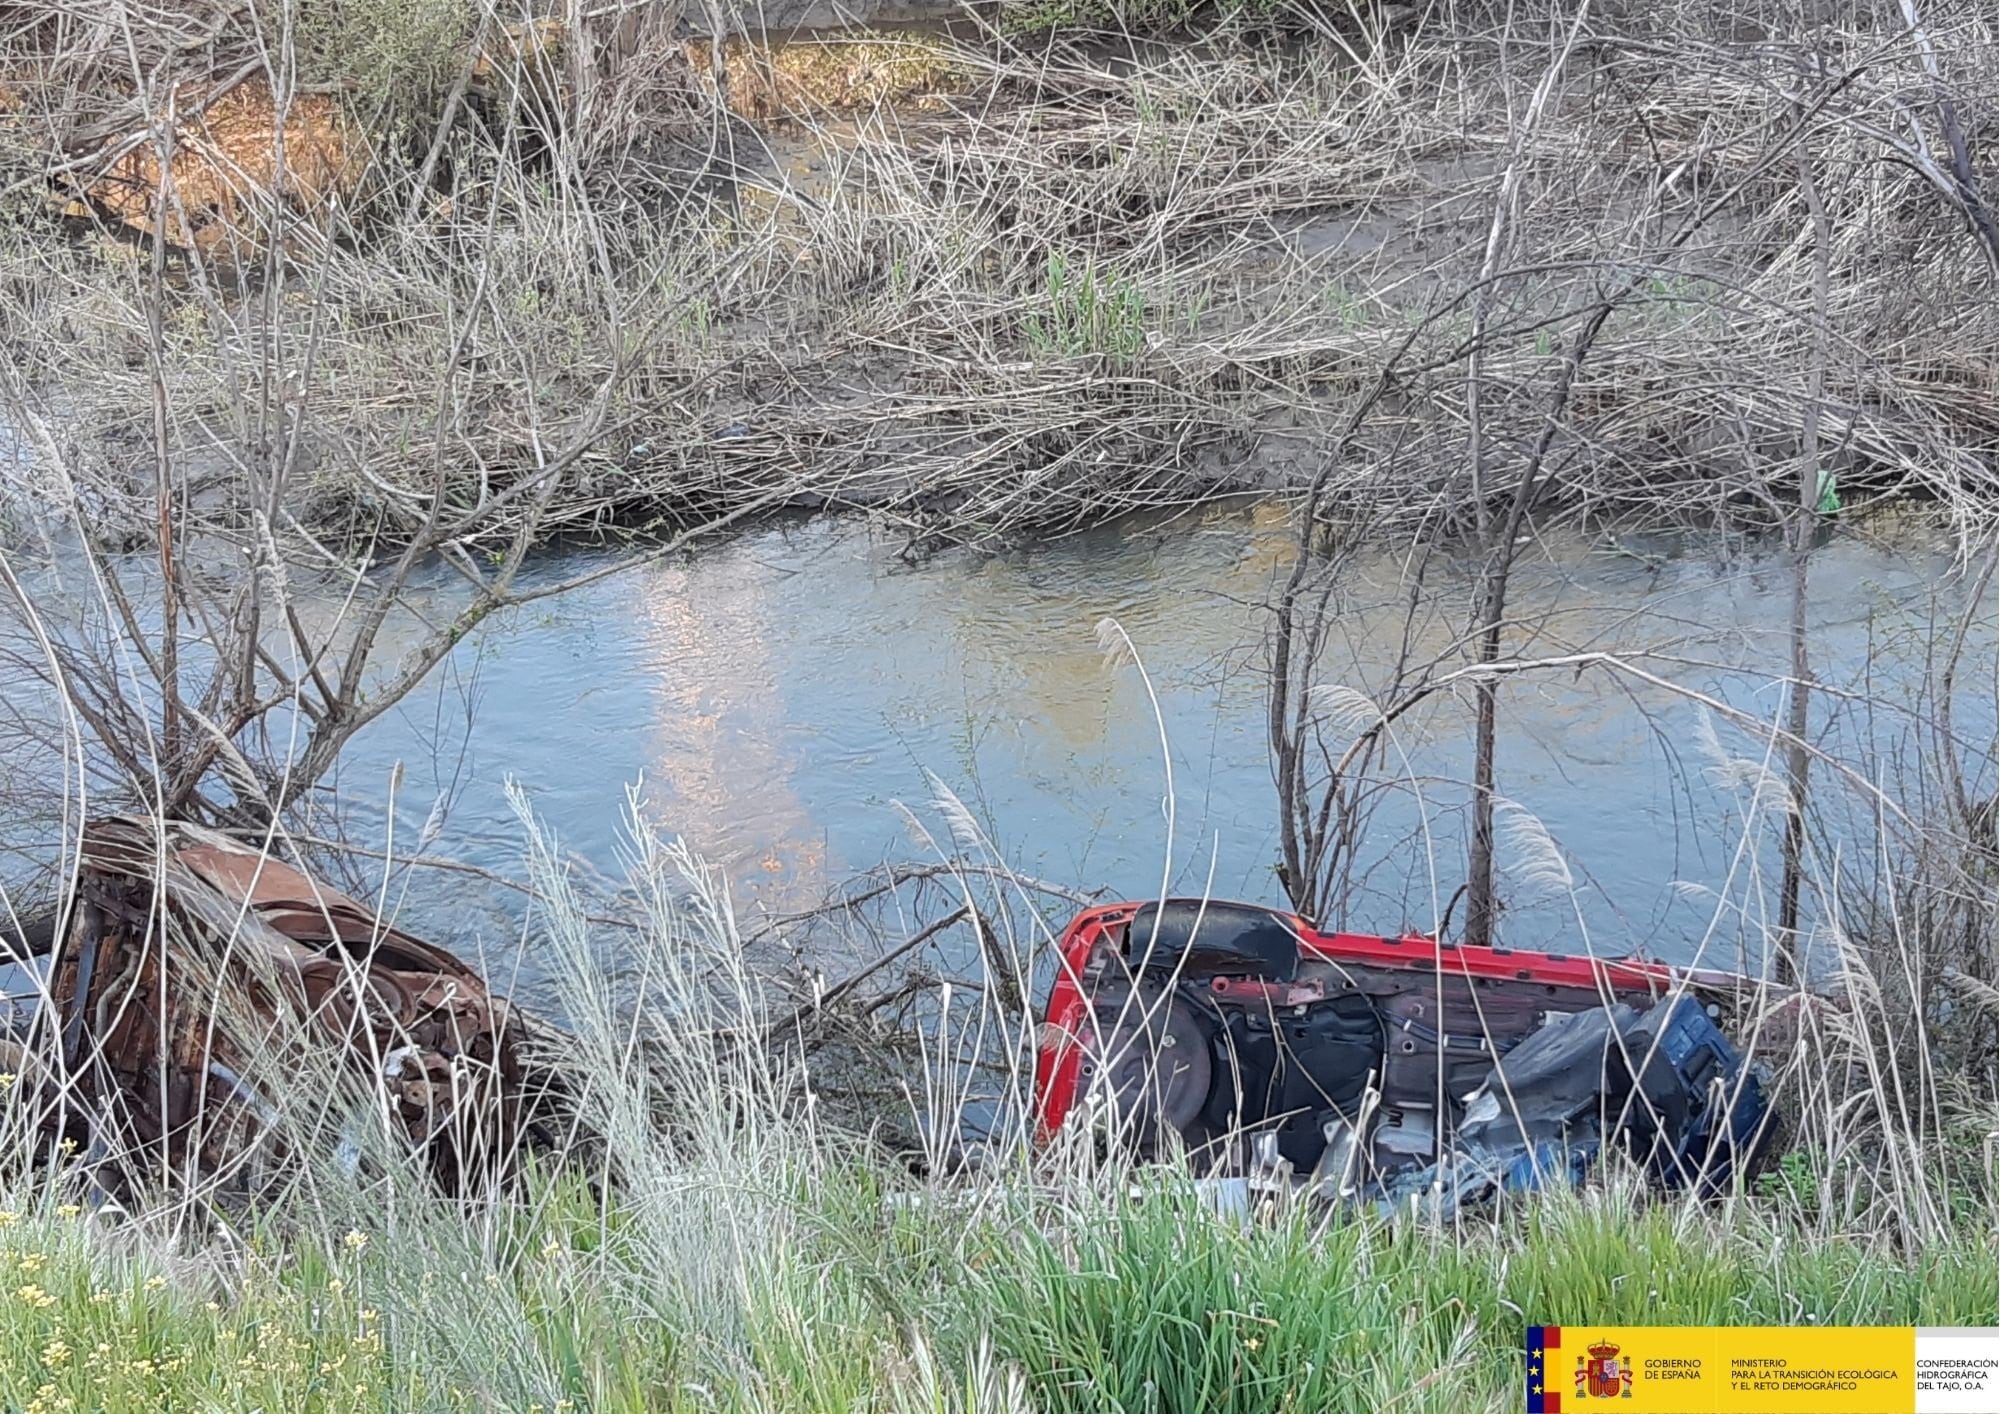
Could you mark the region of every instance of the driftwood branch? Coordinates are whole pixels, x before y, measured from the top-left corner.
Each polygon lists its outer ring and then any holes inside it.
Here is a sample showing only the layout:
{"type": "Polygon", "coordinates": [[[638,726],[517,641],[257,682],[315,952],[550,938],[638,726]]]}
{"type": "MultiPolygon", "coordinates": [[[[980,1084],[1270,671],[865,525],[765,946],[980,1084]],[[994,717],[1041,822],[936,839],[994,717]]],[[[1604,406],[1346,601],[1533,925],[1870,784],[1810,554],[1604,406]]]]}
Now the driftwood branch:
{"type": "Polygon", "coordinates": [[[824,1011],[863,983],[919,949],[949,929],[972,916],[970,907],[961,907],[934,921],[852,974],[831,986],[784,1017],[772,1023],[769,1029],[773,1034],[796,1028],[807,1016],[824,1011]]]}

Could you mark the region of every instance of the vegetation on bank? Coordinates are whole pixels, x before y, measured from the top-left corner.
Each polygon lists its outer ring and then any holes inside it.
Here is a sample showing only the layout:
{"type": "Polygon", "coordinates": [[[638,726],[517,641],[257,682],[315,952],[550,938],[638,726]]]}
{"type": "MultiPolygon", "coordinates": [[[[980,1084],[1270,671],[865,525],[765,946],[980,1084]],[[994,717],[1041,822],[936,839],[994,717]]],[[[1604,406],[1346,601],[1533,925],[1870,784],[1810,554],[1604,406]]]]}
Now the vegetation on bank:
{"type": "Polygon", "coordinates": [[[140,70],[35,27],[16,35],[7,64],[13,204],[32,208],[38,179],[56,190],[68,227],[24,210],[0,239],[0,325],[14,353],[6,403],[100,537],[141,540],[148,474],[161,465],[226,529],[276,500],[326,547],[406,541],[441,500],[459,543],[678,526],[750,505],[865,506],[924,548],[1054,533],[1128,510],[1246,487],[1296,490],[1333,458],[1338,499],[1379,501],[1420,527],[1474,440],[1515,462],[1605,280],[1644,279],[1598,338],[1557,441],[1562,509],[1604,520],[1772,519],[1772,469],[1794,456],[1813,321],[1799,153],[1818,170],[1832,235],[1830,388],[1844,503],[1915,491],[1968,516],[1992,493],[1989,265],[1940,154],[1914,163],[1882,134],[1950,111],[1976,162],[1995,137],[1967,96],[1990,88],[1993,37],[1962,9],[1939,13],[1920,45],[1888,1],[1852,25],[1743,42],[1695,0],[1606,23],[1447,5],[1414,31],[1385,33],[1289,8],[1284,38],[1225,7],[1213,43],[1103,48],[963,32],[797,45],[795,61],[616,26],[575,35],[516,24],[454,0],[403,6],[292,6],[272,33],[239,16],[196,52],[172,23],[133,33],[140,70]],[[163,187],[145,123],[171,96],[187,117],[163,187]],[[1400,390],[1347,430],[1356,396],[1384,376],[1400,390]],[[287,111],[285,162],[273,162],[273,131],[240,115],[287,111]],[[948,76],[948,90],[909,110],[888,101],[948,76]],[[334,105],[333,137],[297,129],[334,105]],[[309,174],[308,146],[339,148],[309,174]]]}
{"type": "MultiPolygon", "coordinates": [[[[370,1106],[273,1088],[272,1153],[290,1153],[281,1184],[251,1209],[176,1183],[128,1213],[85,1211],[83,1176],[10,1173],[0,1231],[0,1401],[21,1409],[154,1408],[945,1411],[1462,1411],[1516,1408],[1526,1324],[1991,1324],[2000,1308],[1989,1103],[1928,1075],[1913,1098],[1870,1076],[1884,1002],[1857,958],[1840,1017],[1780,1061],[1780,1104],[1817,1137],[1745,1189],[1713,1202],[1650,1193],[1627,1170],[1442,1225],[1416,1214],[1296,1206],[1231,1213],[1183,1177],[1095,1158],[1080,1122],[1039,1152],[1003,1121],[973,1165],[907,1164],[834,1112],[843,1065],[763,1041],[776,1003],[749,967],[720,882],[683,850],[641,833],[631,885],[646,911],[640,933],[593,927],[546,840],[530,841],[539,944],[551,952],[574,1035],[560,1043],[593,1139],[513,1180],[446,1200],[370,1130],[370,1106]],[[369,1160],[357,1172],[333,1157],[356,1139],[369,1160]]],[[[1019,1060],[1032,1045],[1034,1021],[993,987],[943,1003],[906,1099],[923,1132],[950,1135],[975,1099],[1023,1115],[1019,1060]]]]}
{"type": "Polygon", "coordinates": [[[1245,1224],[1167,1185],[1126,1200],[1089,1192],[1032,1196],[991,1186],[923,1207],[893,1203],[909,1179],[837,1160],[794,1175],[763,1170],[729,1179],[746,1212],[667,1216],[684,1248],[675,1267],[650,1265],[655,1248],[622,1240],[627,1229],[663,1221],[615,1202],[600,1209],[575,1185],[545,1186],[494,1212],[410,1211],[341,1229],[269,1220],[230,1243],[125,1230],[31,1192],[0,1213],[0,1401],[15,1409],[559,1410],[1046,1411],[1465,1411],[1516,1407],[1525,1324],[1990,1324],[2000,1303],[1991,1226],[1972,1217],[1933,1244],[1903,1250],[1860,1234],[1813,1237],[1770,1205],[1746,1200],[1735,1213],[1660,1209],[1624,1188],[1538,1199],[1468,1231],[1436,1231],[1417,1221],[1297,1214],[1245,1224]]]}
{"type": "MultiPolygon", "coordinates": [[[[1214,32],[1241,21],[1288,22],[1287,28],[1308,28],[1311,22],[1286,0],[1002,0],[997,9],[1000,26],[1008,32],[1026,35],[1099,32],[1156,35],[1214,32]]],[[[1342,17],[1349,20],[1378,18],[1371,7],[1342,17]]]]}
{"type": "MultiPolygon", "coordinates": [[[[1322,527],[1299,543],[1395,543],[1493,561],[1474,658],[1501,653],[1506,592],[1496,550],[1537,527],[1727,523],[1795,533],[1802,461],[1849,516],[1887,498],[1923,498],[1973,561],[1995,504],[1991,197],[1955,172],[1990,170],[1993,31],[1965,7],[1861,6],[1842,28],[1791,22],[1753,38],[1702,0],[1619,14],[1456,1],[1393,33],[1298,5],[1278,28],[1222,8],[1202,43],[1019,40],[996,28],[833,44],[749,105],[755,55],[671,34],[667,6],[582,18],[579,33],[450,0],[357,8],[299,1],[198,28],[173,8],[104,20],[127,44],[93,48],[53,17],[5,40],[0,243],[0,411],[16,447],[0,495],[0,534],[21,580],[0,647],[28,680],[83,703],[76,725],[107,788],[210,823],[260,821],[303,808],[354,734],[406,696],[491,616],[562,591],[527,563],[555,537],[611,541],[605,575],[784,509],[850,509],[874,518],[909,557],[1031,543],[1126,513],[1245,492],[1288,496],[1322,527]],[[99,594],[73,625],[42,620],[26,583],[83,554],[99,594]],[[464,594],[392,656],[382,643],[433,569],[464,594]],[[140,634],[140,691],[110,644],[140,634]],[[317,593],[348,604],[333,624],[301,602],[317,593]],[[946,90],[898,107],[903,82],[946,90]]],[[[2,724],[61,757],[41,718],[2,724]]]]}

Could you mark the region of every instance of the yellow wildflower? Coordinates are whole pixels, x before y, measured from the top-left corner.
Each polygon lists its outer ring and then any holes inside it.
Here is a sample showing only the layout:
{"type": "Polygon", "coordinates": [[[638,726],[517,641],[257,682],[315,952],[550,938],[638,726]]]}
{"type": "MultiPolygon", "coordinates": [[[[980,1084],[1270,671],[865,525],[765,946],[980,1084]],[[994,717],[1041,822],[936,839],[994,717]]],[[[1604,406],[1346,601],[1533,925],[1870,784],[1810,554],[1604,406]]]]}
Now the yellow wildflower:
{"type": "Polygon", "coordinates": [[[58,1216],[65,1218],[74,1218],[81,1215],[83,1209],[81,1205],[72,1203],[61,1205],[56,1209],[58,1216]]]}
{"type": "Polygon", "coordinates": [[[365,1248],[369,1240],[367,1235],[357,1230],[350,1230],[343,1239],[345,1246],[349,1249],[357,1252],[365,1248]]]}
{"type": "Polygon", "coordinates": [[[16,1288],[15,1296],[33,1309],[41,1310],[46,1309],[56,1304],[56,1298],[46,1292],[38,1285],[29,1284],[16,1288]]]}

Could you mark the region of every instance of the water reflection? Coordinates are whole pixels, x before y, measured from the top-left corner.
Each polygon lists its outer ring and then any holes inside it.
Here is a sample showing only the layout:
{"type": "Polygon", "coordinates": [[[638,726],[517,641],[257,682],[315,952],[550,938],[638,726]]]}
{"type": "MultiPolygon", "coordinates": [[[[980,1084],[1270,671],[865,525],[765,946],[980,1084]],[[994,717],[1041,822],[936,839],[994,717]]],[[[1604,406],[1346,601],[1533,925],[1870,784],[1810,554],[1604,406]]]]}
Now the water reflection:
{"type": "MultiPolygon", "coordinates": [[[[516,779],[568,848],[615,874],[625,787],[642,777],[651,816],[727,866],[744,911],[793,908],[848,872],[915,851],[897,801],[924,810],[930,769],[959,793],[1018,867],[1048,878],[1149,895],[1168,866],[1177,886],[1275,902],[1277,844],[1261,675],[1265,610],[1289,564],[1289,529],[1277,508],[1206,509],[1165,524],[1125,524],[998,559],[949,558],[911,570],[861,522],[816,521],[749,534],[682,564],[654,565],[492,622],[458,650],[445,673],[358,738],[339,778],[354,832],[380,838],[392,765],[405,762],[399,820],[450,808],[430,848],[518,877],[523,843],[503,790],[516,779]],[[1107,667],[1093,628],[1107,614],[1126,625],[1156,688],[1177,784],[1178,836],[1167,858],[1159,726],[1135,671],[1107,667]]],[[[1516,888],[1502,929],[1515,944],[1730,960],[1760,929],[1752,886],[1775,858],[1768,830],[1742,850],[1743,800],[1710,775],[1697,708],[1681,696],[1605,672],[1541,674],[1508,682],[1501,699],[1500,790],[1548,826],[1577,880],[1575,899],[1516,888]]],[[[1595,538],[1552,541],[1516,581],[1513,650],[1527,656],[1603,648],[1641,655],[1654,672],[1769,722],[1779,715],[1789,581],[1782,565],[1739,543],[1595,538]]],[[[1950,560],[1924,529],[1847,529],[1815,559],[1813,653],[1821,682],[1879,704],[1821,694],[1814,736],[1837,754],[1908,753],[1918,738],[1896,705],[1919,706],[1939,626],[1961,612],[1950,560]]],[[[1383,931],[1432,925],[1461,878],[1470,714],[1466,702],[1442,693],[1399,721],[1393,769],[1363,843],[1348,924],[1383,931]]],[[[1323,679],[1381,695],[1399,657],[1453,659],[1465,622],[1468,567],[1439,557],[1412,612],[1405,555],[1360,559],[1345,585],[1323,679]]],[[[511,944],[515,898],[456,877],[417,873],[403,902],[403,923],[450,940],[511,944]]],[[[1975,796],[1992,791],[1994,628],[1985,611],[1959,678],[1957,730],[1989,752],[1975,796]]],[[[569,575],[593,560],[589,553],[546,557],[529,577],[569,575]]],[[[1725,725],[1728,750],[1754,749],[1725,725]]]]}
{"type": "Polygon", "coordinates": [[[649,805],[736,877],[752,880],[758,896],[768,904],[797,908],[825,889],[828,860],[825,842],[791,786],[798,767],[790,758],[771,640],[769,589],[778,579],[749,566],[736,574],[698,576],[678,567],[633,580],[638,643],[630,655],[629,670],[647,678],[652,746],[644,767],[649,805]]]}

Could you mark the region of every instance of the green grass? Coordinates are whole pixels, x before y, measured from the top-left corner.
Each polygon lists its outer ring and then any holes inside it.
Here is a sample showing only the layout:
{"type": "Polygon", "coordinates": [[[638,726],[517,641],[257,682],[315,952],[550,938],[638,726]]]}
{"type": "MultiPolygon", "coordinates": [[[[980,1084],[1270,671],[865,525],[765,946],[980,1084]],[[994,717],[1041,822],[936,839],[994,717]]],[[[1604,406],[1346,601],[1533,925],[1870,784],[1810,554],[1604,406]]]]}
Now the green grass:
{"type": "Polygon", "coordinates": [[[221,1286],[221,1271],[208,1262],[178,1265],[164,1246],[135,1251],[72,1206],[10,1209],[0,1249],[0,1404],[24,1410],[214,1408],[332,1409],[398,1407],[471,1408],[470,1398],[431,1384],[422,1362],[406,1361],[386,1348],[379,1311],[371,1307],[366,1250],[321,1258],[293,1250],[280,1262],[255,1260],[232,1291],[221,1286]]]}
{"type": "Polygon", "coordinates": [[[385,109],[423,124],[435,118],[435,96],[449,88],[466,57],[471,40],[478,28],[476,8],[465,0],[304,0],[295,14],[296,34],[304,69],[314,80],[341,86],[363,116],[378,120],[385,109]]]}
{"type": "Polygon", "coordinates": [[[1516,1387],[1525,1324],[1866,1324],[1991,1323],[1996,1305],[1992,1243],[1971,1230],[1936,1250],[1898,1255],[1849,1241],[1772,1243],[1773,1232],[1754,1224],[1733,1230],[1710,1212],[1682,1218],[1626,1194],[1611,1202],[1553,1198],[1467,1234],[1356,1218],[1327,1224],[1298,1219],[1250,1229],[1205,1217],[1183,1200],[1124,1205],[1054,1232],[1013,1232],[978,1249],[962,1310],[993,1332],[998,1350],[1029,1373],[1038,1406],[1069,1410],[1376,1410],[1394,1406],[1446,1410],[1508,1406],[1516,1387]]]}
{"type": "Polygon", "coordinates": [[[1044,301],[1039,312],[1028,315],[1024,326],[1028,348],[1037,355],[1069,358],[1099,355],[1128,363],[1146,349],[1148,311],[1145,297],[1133,281],[1101,269],[1094,260],[1068,258],[1053,252],[1046,259],[1044,301]]]}
{"type": "Polygon", "coordinates": [[[998,1193],[977,1217],[951,1205],[886,1206],[893,1176],[852,1157],[747,1195],[709,1174],[717,1217],[740,1196],[746,1227],[690,1225],[682,1194],[671,1221],[704,1259],[659,1265],[659,1212],[628,1202],[599,1209],[580,1186],[540,1184],[480,1221],[435,1204],[364,1233],[276,1224],[250,1232],[244,1246],[176,1244],[34,1198],[0,1218],[0,1404],[8,1408],[454,1409],[936,1409],[1017,1405],[1064,1411],[1460,1410],[1509,1407],[1524,1324],[1987,1324],[2000,1304],[1991,1228],[1975,1225],[1917,1251],[1857,1238],[1812,1239],[1772,1226],[1770,1211],[1654,1207],[1625,1189],[1545,1199],[1456,1234],[1409,1221],[1288,1215],[1251,1222],[1217,1216],[1182,1188],[1060,1203],[998,1193]]]}
{"type": "MultiPolygon", "coordinates": [[[[0,1409],[795,1411],[1054,1411],[1058,1414],[1421,1410],[1447,1414],[1516,1408],[1525,1325],[1656,1324],[1985,1325],[2000,1311],[1987,1107],[1954,1109],[1898,1183],[1929,1200],[1921,1214],[1881,1201],[1882,1146],[1849,1123],[1839,1162],[1801,1148],[1750,1190],[1711,1204],[1660,1200],[1624,1172],[1453,1225],[1301,1206],[1244,1217],[1219,1214],[1186,1180],[1109,1172],[1073,1153],[996,1154],[975,1177],[926,1182],[824,1118],[795,1059],[731,1043],[761,1007],[718,879],[680,848],[637,833],[633,885],[652,923],[643,937],[595,938],[553,849],[531,834],[530,874],[548,905],[537,918],[575,1034],[568,1072],[586,1078],[581,1117],[601,1141],[590,1170],[623,1175],[608,1193],[555,1163],[482,1201],[449,1201],[391,1164],[360,1177],[301,1159],[286,1194],[235,1218],[184,1201],[132,1218],[77,1207],[82,1175],[22,1172],[17,1088],[0,1088],[0,1337],[0,1409]],[[635,1061],[628,1006],[666,1028],[645,1064],[635,1061]],[[614,983],[603,964],[621,946],[630,965],[614,983]]],[[[271,1096],[294,1154],[327,1154],[358,1118],[280,1091],[271,1096]]]]}

